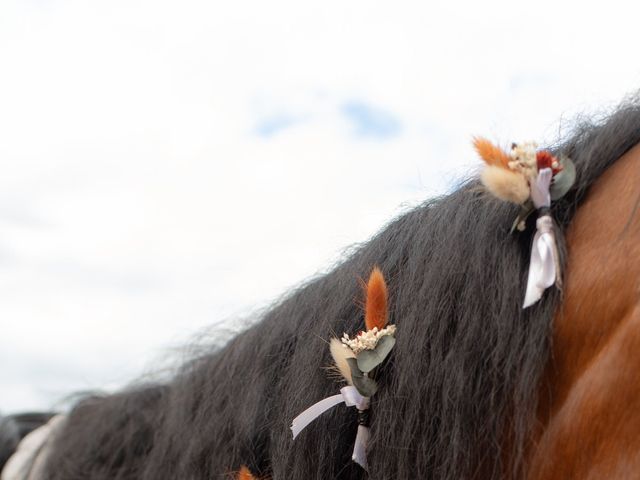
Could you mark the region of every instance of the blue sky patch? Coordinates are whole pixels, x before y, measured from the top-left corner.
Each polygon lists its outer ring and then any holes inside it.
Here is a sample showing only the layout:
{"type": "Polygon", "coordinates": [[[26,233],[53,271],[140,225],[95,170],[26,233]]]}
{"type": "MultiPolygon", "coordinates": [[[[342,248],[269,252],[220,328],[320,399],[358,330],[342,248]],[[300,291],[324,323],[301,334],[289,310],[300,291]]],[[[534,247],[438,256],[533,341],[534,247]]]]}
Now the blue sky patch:
{"type": "Polygon", "coordinates": [[[343,104],[340,110],[342,114],[354,127],[354,132],[356,136],[369,138],[386,139],[396,136],[401,132],[401,125],[398,119],[391,113],[361,101],[350,101],[343,104]]]}
{"type": "Polygon", "coordinates": [[[275,114],[264,118],[258,121],[255,130],[258,135],[264,137],[271,137],[280,132],[300,122],[301,118],[285,113],[278,114],[275,114]]]}

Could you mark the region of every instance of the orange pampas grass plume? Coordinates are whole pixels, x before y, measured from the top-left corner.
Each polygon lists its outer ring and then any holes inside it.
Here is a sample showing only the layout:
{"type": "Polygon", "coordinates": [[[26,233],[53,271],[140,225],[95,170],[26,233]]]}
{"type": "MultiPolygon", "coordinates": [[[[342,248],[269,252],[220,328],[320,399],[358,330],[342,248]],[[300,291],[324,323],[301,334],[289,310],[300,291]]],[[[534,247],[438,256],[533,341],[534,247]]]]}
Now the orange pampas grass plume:
{"type": "Polygon", "coordinates": [[[252,475],[252,474],[247,467],[244,466],[243,465],[237,475],[236,480],[257,480],[257,478],[252,475]]]}
{"type": "Polygon", "coordinates": [[[371,330],[376,327],[380,330],[386,327],[388,317],[387,306],[388,292],[384,277],[377,265],[373,270],[369,278],[366,291],[365,320],[366,329],[371,330]]]}
{"type": "Polygon", "coordinates": [[[489,165],[497,166],[498,167],[508,169],[508,164],[511,159],[505,151],[491,143],[490,141],[482,137],[473,137],[473,146],[480,157],[489,165]]]}

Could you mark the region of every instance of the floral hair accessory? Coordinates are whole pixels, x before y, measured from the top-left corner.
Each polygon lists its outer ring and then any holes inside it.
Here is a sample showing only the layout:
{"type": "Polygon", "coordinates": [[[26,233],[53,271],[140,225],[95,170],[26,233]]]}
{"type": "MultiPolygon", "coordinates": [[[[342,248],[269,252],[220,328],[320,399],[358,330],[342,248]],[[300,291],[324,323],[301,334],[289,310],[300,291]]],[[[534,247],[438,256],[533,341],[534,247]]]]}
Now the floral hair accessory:
{"type": "Polygon", "coordinates": [[[385,361],[395,344],[395,325],[387,325],[388,319],[387,301],[388,297],[387,287],[381,271],[375,266],[367,283],[365,311],[365,329],[351,338],[346,332],[341,339],[331,338],[330,349],[337,370],[348,385],[342,388],[339,394],[324,399],[305,410],[293,420],[291,427],[294,439],[303,429],[324,412],[342,403],[356,407],[358,411],[358,427],[352,459],[367,470],[366,447],[369,437],[369,400],[377,391],[378,385],[374,378],[373,371],[385,361]]]}
{"type": "Polygon", "coordinates": [[[554,232],[554,225],[550,211],[551,201],[559,199],[567,193],[575,182],[576,171],[573,162],[568,158],[563,156],[557,157],[547,150],[538,150],[537,144],[533,142],[512,145],[509,153],[480,136],[472,141],[475,149],[486,165],[481,175],[481,181],[488,191],[499,199],[520,205],[520,211],[512,226],[511,231],[525,229],[527,219],[534,211],[538,211],[535,234],[532,247],[527,286],[523,308],[531,306],[540,299],[545,289],[555,284],[561,285],[561,274],[559,258],[554,232]]]}
{"type": "Polygon", "coordinates": [[[473,139],[473,146],[486,165],[481,175],[481,181],[490,193],[499,199],[520,205],[521,209],[511,229],[523,231],[527,217],[538,208],[533,201],[531,183],[535,181],[539,173],[547,168],[551,170],[552,179],[548,189],[551,201],[556,200],[564,196],[574,184],[576,172],[573,162],[567,157],[563,156],[557,157],[547,150],[538,150],[538,146],[535,142],[513,143],[508,153],[485,138],[477,137],[473,139]]]}

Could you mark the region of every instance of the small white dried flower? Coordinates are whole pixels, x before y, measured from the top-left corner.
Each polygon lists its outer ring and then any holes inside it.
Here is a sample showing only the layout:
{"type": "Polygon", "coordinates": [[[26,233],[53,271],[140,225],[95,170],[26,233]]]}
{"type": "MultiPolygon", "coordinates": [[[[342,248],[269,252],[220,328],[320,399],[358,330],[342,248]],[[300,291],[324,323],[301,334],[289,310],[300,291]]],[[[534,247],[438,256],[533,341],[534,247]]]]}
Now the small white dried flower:
{"type": "Polygon", "coordinates": [[[380,330],[376,327],[370,330],[358,333],[352,340],[346,332],[341,340],[345,347],[349,348],[356,354],[365,350],[374,350],[380,338],[389,335],[394,335],[396,330],[396,325],[388,325],[385,329],[380,330]]]}
{"type": "Polygon", "coordinates": [[[536,159],[538,145],[534,142],[523,142],[525,143],[515,144],[509,153],[511,160],[508,165],[511,170],[521,173],[528,178],[535,178],[537,174],[537,157],[536,159]]]}

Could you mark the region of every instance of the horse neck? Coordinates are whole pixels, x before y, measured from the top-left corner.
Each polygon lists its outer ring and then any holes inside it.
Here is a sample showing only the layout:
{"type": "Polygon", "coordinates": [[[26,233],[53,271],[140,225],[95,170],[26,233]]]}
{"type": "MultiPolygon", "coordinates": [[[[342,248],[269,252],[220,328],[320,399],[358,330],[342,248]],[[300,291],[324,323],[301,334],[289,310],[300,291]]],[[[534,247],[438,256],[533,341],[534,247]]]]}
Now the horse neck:
{"type": "Polygon", "coordinates": [[[591,188],[588,197],[576,214],[567,234],[568,256],[563,303],[554,320],[552,355],[541,386],[539,417],[541,426],[531,460],[531,478],[627,478],[630,468],[640,469],[640,277],[640,212],[637,205],[640,200],[640,146],[636,146],[608,169],[591,188]],[[632,459],[621,453],[633,451],[632,459]]]}

